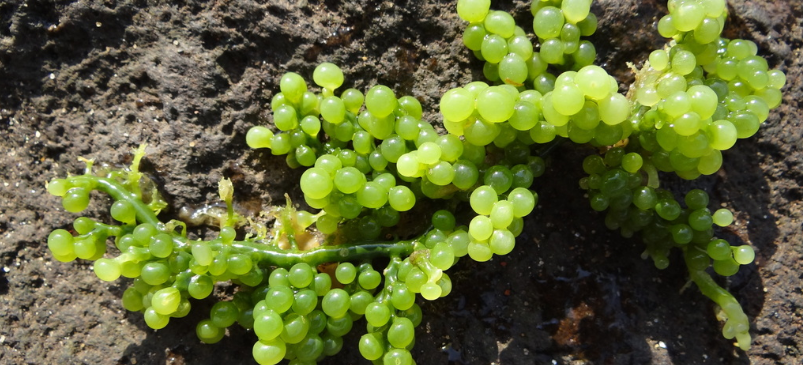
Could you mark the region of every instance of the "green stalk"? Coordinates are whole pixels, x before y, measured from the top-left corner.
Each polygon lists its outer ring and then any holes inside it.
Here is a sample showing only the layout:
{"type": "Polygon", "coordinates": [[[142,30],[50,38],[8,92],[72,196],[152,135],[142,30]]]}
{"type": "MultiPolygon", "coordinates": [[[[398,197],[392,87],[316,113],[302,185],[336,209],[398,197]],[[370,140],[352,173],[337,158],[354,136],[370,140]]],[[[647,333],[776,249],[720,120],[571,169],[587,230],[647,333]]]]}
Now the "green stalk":
{"type": "Polygon", "coordinates": [[[111,178],[102,177],[90,175],[71,176],[67,180],[76,185],[75,182],[87,182],[96,189],[104,192],[111,196],[116,201],[126,201],[132,204],[136,212],[137,220],[144,223],[149,223],[158,227],[162,224],[148,205],[143,202],[137,194],[131,192],[121,183],[111,178]]]}
{"type": "MultiPolygon", "coordinates": [[[[254,260],[262,264],[284,267],[288,268],[297,263],[305,263],[315,265],[332,262],[368,260],[381,257],[405,257],[410,255],[413,251],[420,238],[411,240],[379,243],[353,243],[334,246],[321,246],[307,251],[287,250],[274,246],[267,245],[259,241],[248,240],[240,241],[235,241],[230,244],[232,254],[247,254],[252,256],[254,260]]],[[[152,224],[157,227],[163,226],[152,210],[122,184],[114,179],[89,175],[69,177],[72,182],[87,182],[96,189],[107,193],[116,201],[126,201],[132,204],[136,212],[138,221],[152,224]]],[[[179,236],[174,236],[174,241],[177,249],[190,250],[191,244],[187,238],[179,236]]],[[[221,250],[224,244],[217,239],[209,242],[213,250],[221,250]]]]}
{"type": "MultiPolygon", "coordinates": [[[[305,263],[314,266],[325,263],[336,262],[369,260],[381,257],[405,257],[411,254],[418,239],[385,243],[358,243],[329,246],[321,246],[307,251],[286,250],[273,246],[268,246],[256,241],[235,241],[230,245],[232,254],[250,254],[258,263],[288,268],[297,263],[305,263]]],[[[218,240],[209,242],[214,250],[220,250],[224,244],[218,240]]]]}
{"type": "Polygon", "coordinates": [[[750,348],[751,338],[749,334],[749,321],[741,306],[732,294],[723,288],[719,286],[707,272],[703,270],[689,270],[690,277],[704,295],[716,303],[721,308],[724,313],[727,320],[723,329],[723,336],[728,339],[735,338],[740,348],[746,351],[750,348]]]}

